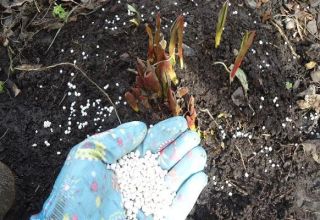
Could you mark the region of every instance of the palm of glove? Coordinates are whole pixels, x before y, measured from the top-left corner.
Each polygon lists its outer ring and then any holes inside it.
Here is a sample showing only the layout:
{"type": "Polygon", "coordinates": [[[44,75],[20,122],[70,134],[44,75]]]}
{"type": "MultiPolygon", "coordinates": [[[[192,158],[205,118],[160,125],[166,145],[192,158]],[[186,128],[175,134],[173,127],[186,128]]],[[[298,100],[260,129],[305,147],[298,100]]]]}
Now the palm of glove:
{"type": "MultiPolygon", "coordinates": [[[[167,215],[167,219],[175,219],[173,220],[185,219],[195,203],[198,196],[207,183],[207,176],[202,172],[206,162],[206,154],[203,148],[198,146],[200,139],[197,133],[187,130],[187,123],[183,117],[174,117],[159,123],[148,130],[145,124],[141,122],[132,122],[123,124],[116,128],[90,137],[74,147],[69,154],[65,163],[54,185],[52,192],[43,207],[42,211],[38,214],[31,217],[32,220],[41,219],[58,219],[69,220],[92,219],[108,219],[112,220],[125,219],[125,211],[122,204],[121,195],[118,189],[116,177],[113,171],[106,168],[106,164],[114,163],[123,156],[129,152],[137,150],[143,155],[149,150],[153,153],[160,152],[159,160],[161,168],[169,171],[165,180],[172,190],[177,192],[175,198],[167,215]]],[[[138,219],[152,219],[152,216],[145,216],[141,211],[138,215],[138,219]]]]}

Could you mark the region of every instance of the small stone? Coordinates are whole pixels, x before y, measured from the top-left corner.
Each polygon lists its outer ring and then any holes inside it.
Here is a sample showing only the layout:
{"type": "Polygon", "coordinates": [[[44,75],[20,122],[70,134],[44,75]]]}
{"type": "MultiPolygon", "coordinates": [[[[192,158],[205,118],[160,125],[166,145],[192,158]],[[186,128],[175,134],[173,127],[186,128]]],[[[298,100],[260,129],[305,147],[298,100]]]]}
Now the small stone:
{"type": "Polygon", "coordinates": [[[234,104],[238,106],[241,106],[246,104],[245,96],[243,91],[242,87],[238,87],[232,95],[231,97],[234,104]]]}
{"type": "Polygon", "coordinates": [[[183,48],[184,56],[191,57],[196,55],[194,54],[196,54],[194,49],[185,44],[182,45],[183,48]]]}
{"type": "Polygon", "coordinates": [[[307,25],[307,29],[309,30],[311,34],[316,35],[317,33],[317,23],[315,19],[314,19],[310,21],[309,21],[307,25]]]}
{"type": "Polygon", "coordinates": [[[128,61],[130,57],[130,55],[129,54],[125,52],[125,54],[124,52],[121,56],[120,54],[120,60],[124,61],[128,61]]]}

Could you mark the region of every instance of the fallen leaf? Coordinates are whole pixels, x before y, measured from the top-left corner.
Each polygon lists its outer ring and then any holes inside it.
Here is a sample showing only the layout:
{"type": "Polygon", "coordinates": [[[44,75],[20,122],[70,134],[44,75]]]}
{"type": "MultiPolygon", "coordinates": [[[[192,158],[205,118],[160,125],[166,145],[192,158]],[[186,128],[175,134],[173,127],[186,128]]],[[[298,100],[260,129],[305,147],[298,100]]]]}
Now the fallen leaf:
{"type": "Polygon", "coordinates": [[[316,35],[318,31],[317,25],[317,21],[314,19],[310,21],[307,23],[307,28],[310,33],[314,35],[316,35]]]}
{"type": "MultiPolygon", "coordinates": [[[[244,95],[247,96],[247,93],[249,89],[248,84],[247,78],[245,73],[241,68],[237,68],[239,69],[236,72],[236,76],[240,82],[244,90],[244,95]]],[[[232,63],[229,68],[229,69],[233,69],[234,65],[232,63]]]]}
{"type": "Polygon", "coordinates": [[[5,84],[7,89],[9,89],[13,94],[15,98],[21,91],[16,84],[9,79],[7,79],[5,84]]]}
{"type": "Polygon", "coordinates": [[[300,109],[312,109],[316,111],[318,113],[320,113],[320,96],[319,94],[316,94],[312,95],[306,95],[304,100],[299,100],[297,101],[297,105],[298,105],[300,109]]]}
{"type": "Polygon", "coordinates": [[[299,97],[303,97],[307,95],[312,95],[316,94],[316,89],[315,85],[310,85],[307,89],[297,95],[299,97]]]}
{"type": "Polygon", "coordinates": [[[312,73],[311,72],[311,77],[313,82],[320,82],[320,70],[316,71],[312,73]]]}
{"type": "Polygon", "coordinates": [[[180,87],[182,88],[178,88],[176,94],[178,98],[181,98],[186,95],[189,91],[190,90],[186,87],[180,87]]]}
{"type": "Polygon", "coordinates": [[[315,68],[317,64],[315,61],[312,61],[308,62],[306,65],[305,63],[305,67],[309,70],[315,68]]]}
{"type": "Polygon", "coordinates": [[[307,155],[312,156],[313,160],[319,164],[320,164],[320,139],[316,140],[308,140],[301,144],[303,147],[304,151],[307,155]]]}
{"type": "Polygon", "coordinates": [[[12,0],[14,1],[10,0],[1,0],[0,5],[5,8],[8,9],[14,7],[20,6],[24,4],[26,2],[31,2],[34,0],[12,0]]]}
{"type": "Polygon", "coordinates": [[[262,23],[264,23],[272,18],[272,14],[271,10],[268,10],[266,11],[261,15],[262,23]]]}

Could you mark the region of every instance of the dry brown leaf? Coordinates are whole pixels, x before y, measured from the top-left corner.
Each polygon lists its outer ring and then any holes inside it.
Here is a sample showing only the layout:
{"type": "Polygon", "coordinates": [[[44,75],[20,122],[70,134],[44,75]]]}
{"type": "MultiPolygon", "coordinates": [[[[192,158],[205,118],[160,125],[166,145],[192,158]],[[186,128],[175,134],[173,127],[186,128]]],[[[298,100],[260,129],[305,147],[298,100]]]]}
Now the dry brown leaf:
{"type": "Polygon", "coordinates": [[[178,98],[182,98],[184,96],[189,93],[189,89],[186,87],[181,87],[180,89],[179,87],[176,93],[176,94],[178,98]]]}
{"type": "Polygon", "coordinates": [[[319,139],[317,140],[308,140],[301,144],[303,147],[304,151],[307,155],[312,157],[314,161],[316,161],[319,165],[320,163],[320,141],[319,139]]]}
{"type": "Polygon", "coordinates": [[[307,95],[312,95],[316,94],[316,89],[315,85],[310,85],[307,89],[302,92],[301,92],[296,96],[301,97],[303,97],[307,95]]]}
{"type": "Polygon", "coordinates": [[[312,109],[316,111],[318,113],[320,113],[320,95],[318,94],[315,94],[311,95],[306,95],[304,100],[301,100],[297,101],[297,105],[298,105],[300,109],[312,109]]]}
{"type": "Polygon", "coordinates": [[[270,1],[268,0],[258,0],[257,2],[257,6],[255,7],[259,8],[263,5],[261,4],[264,4],[270,1]]]}
{"type": "Polygon", "coordinates": [[[317,63],[315,61],[311,61],[305,64],[306,69],[311,70],[309,69],[314,69],[316,67],[317,63]]]}
{"type": "Polygon", "coordinates": [[[262,22],[264,23],[272,18],[272,14],[271,10],[268,10],[264,12],[261,16],[262,22]]]}
{"type": "Polygon", "coordinates": [[[34,0],[12,0],[14,1],[10,0],[1,0],[0,3],[1,6],[7,9],[9,9],[13,7],[21,6],[22,5],[26,2],[31,2],[34,0]]]}

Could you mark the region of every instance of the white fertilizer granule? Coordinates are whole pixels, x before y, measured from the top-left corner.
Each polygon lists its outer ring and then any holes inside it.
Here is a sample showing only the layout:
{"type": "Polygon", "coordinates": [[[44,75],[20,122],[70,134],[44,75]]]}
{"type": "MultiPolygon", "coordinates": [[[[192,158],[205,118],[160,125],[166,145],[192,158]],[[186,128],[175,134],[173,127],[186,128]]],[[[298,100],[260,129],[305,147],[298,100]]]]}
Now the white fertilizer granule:
{"type": "Polygon", "coordinates": [[[139,152],[133,153],[133,152],[121,158],[116,164],[112,164],[107,166],[115,172],[122,196],[123,205],[126,210],[127,219],[132,220],[138,219],[136,217],[139,210],[142,210],[146,216],[153,215],[153,220],[160,220],[165,218],[169,208],[176,194],[169,189],[165,182],[165,178],[167,171],[162,169],[159,165],[158,158],[159,154],[153,154],[149,151],[147,151],[144,157],[138,157],[140,156],[139,152]]]}

